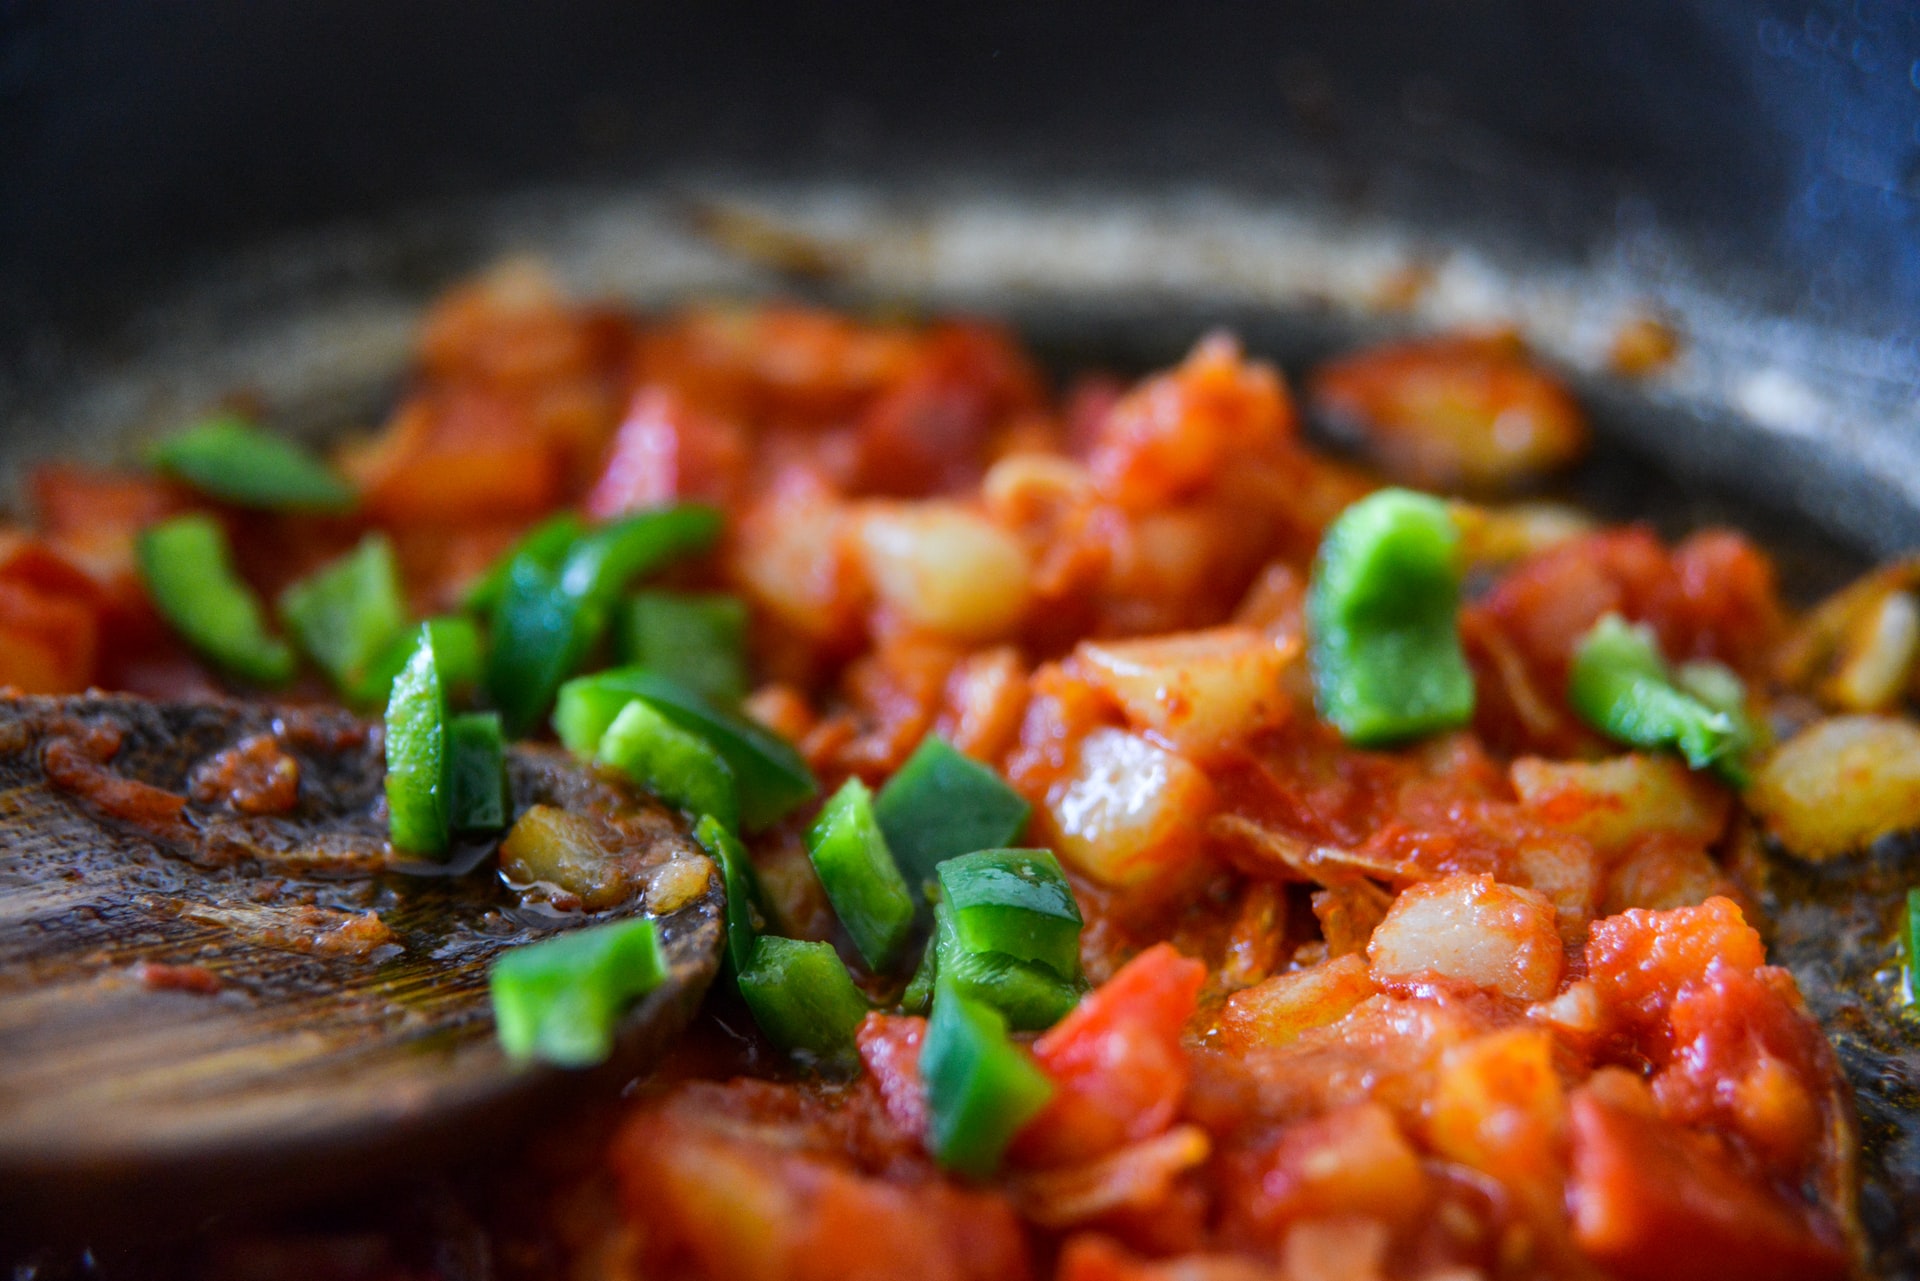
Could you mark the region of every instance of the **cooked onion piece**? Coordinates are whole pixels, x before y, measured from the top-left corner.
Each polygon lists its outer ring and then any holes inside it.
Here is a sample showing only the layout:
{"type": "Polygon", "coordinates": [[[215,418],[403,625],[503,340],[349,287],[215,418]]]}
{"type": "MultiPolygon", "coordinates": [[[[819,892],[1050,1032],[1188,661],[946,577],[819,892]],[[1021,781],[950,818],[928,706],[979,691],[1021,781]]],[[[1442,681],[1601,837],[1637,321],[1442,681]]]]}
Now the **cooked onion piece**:
{"type": "Polygon", "coordinates": [[[1603,854],[1617,854],[1642,837],[1655,832],[1671,833],[1704,845],[1716,839],[1725,828],[1730,805],[1728,794],[1674,758],[1640,753],[1629,753],[1599,761],[1558,762],[1532,757],[1519,758],[1510,768],[1511,780],[1524,805],[1544,822],[1586,838],[1603,854]]]}
{"type": "Polygon", "coordinates": [[[1888,591],[1855,616],[1848,629],[1832,672],[1820,689],[1822,700],[1836,707],[1855,712],[1882,711],[1891,708],[1904,696],[1920,645],[1920,606],[1909,591],[1888,591]]]}
{"type": "Polygon", "coordinates": [[[1189,761],[1141,736],[1108,727],[1092,731],[1081,744],[1076,770],[1048,793],[1043,810],[1063,860],[1095,881],[1114,886],[1136,885],[1178,875],[1196,860],[1200,829],[1196,820],[1211,809],[1212,789],[1205,775],[1189,761]]]}
{"type": "Polygon", "coordinates": [[[1920,826],[1920,729],[1905,719],[1861,714],[1818,721],[1779,747],[1758,771],[1746,798],[1749,806],[1763,818],[1769,831],[1790,851],[1803,858],[1819,861],[1855,851],[1884,835],[1920,826]]]}
{"type": "Polygon", "coordinates": [[[1217,1025],[1216,1039],[1227,1048],[1287,1045],[1309,1030],[1337,1022],[1378,990],[1364,958],[1352,953],[1294,972],[1277,975],[1231,996],[1217,1025]]]}
{"type": "Polygon", "coordinates": [[[1382,979],[1411,979],[1426,975],[1460,980],[1524,1001],[1541,1001],[1555,993],[1565,960],[1553,905],[1537,892],[1496,882],[1491,876],[1454,876],[1403,891],[1373,935],[1367,951],[1375,977],[1382,979]]]}
{"type": "Polygon", "coordinates": [[[994,640],[1010,634],[1024,618],[1029,598],[1029,569],[1024,549],[1013,536],[986,517],[956,504],[879,505],[865,512],[858,526],[863,562],[879,602],[915,628],[961,640],[994,640]]]}
{"type": "Polygon", "coordinates": [[[1291,710],[1281,680],[1302,649],[1297,638],[1272,639],[1250,628],[1231,626],[1129,641],[1084,642],[1076,651],[1077,663],[1087,682],[1116,700],[1132,725],[1152,732],[1199,760],[1284,720],[1291,710]]]}
{"type": "Polygon", "coordinates": [[[1555,378],[1531,362],[1520,342],[1510,335],[1448,337],[1372,348],[1330,363],[1316,372],[1310,388],[1318,410],[1357,433],[1367,450],[1392,478],[1423,486],[1489,488],[1513,484],[1562,467],[1584,453],[1588,430],[1578,406],[1555,378]]]}

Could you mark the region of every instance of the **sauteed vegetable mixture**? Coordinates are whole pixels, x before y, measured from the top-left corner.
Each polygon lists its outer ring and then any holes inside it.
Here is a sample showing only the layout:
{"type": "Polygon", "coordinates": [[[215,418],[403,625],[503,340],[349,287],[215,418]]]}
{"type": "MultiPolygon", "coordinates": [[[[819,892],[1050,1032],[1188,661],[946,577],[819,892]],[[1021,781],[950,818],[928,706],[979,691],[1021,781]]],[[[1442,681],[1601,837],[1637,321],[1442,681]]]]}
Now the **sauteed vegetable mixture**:
{"type": "MultiPolygon", "coordinates": [[[[433,857],[455,841],[498,840],[498,873],[567,911],[615,909],[633,893],[586,820],[543,805],[513,814],[499,764],[509,738],[545,735],[681,811],[727,887],[727,969],[686,1049],[633,1095],[587,1191],[552,1194],[578,1266],[632,1277],[1339,1278],[1845,1276],[1856,1256],[1854,1112],[1831,1050],[1786,971],[1768,965],[1751,880],[1767,842],[1821,860],[1920,824],[1920,730],[1905,715],[1920,647],[1920,566],[1889,565],[1799,618],[1782,605],[1768,558],[1736,531],[1705,528],[1676,543],[1513,496],[1581,455],[1587,428],[1569,393],[1507,335],[1453,337],[1362,351],[1313,370],[1299,391],[1224,333],[1203,337],[1180,364],[1132,383],[1090,374],[1056,393],[1008,332],[976,322],[881,323],[788,306],[703,307],[651,318],[569,303],[531,269],[507,268],[439,302],[390,421],[320,457],[271,434],[242,403],[157,446],[146,471],[46,465],[31,480],[34,520],[0,542],[0,682],[29,693],[108,687],[169,699],[224,694],[343,702],[384,723],[394,857],[433,857]],[[1346,443],[1337,455],[1307,442],[1303,416],[1346,443]]],[[[660,957],[644,917],[579,930],[507,955],[492,976],[499,1037],[510,1054],[574,1065],[604,1058],[620,1011],[658,979],[660,957]]],[[[234,778],[234,803],[272,805],[287,779],[234,778]]]]}

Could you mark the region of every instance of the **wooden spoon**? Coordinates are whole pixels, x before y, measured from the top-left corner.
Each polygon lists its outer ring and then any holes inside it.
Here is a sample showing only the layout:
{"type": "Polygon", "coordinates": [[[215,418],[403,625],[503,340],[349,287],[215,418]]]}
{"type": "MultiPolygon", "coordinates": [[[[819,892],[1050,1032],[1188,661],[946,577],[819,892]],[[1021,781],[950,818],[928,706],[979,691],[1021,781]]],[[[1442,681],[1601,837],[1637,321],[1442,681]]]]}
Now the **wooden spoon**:
{"type": "Polygon", "coordinates": [[[0,699],[0,1201],[72,1209],[77,1197],[110,1214],[111,1196],[153,1193],[188,1202],[197,1192],[255,1202],[371,1180],[402,1163],[495,1144],[570,1087],[627,1079],[650,1064],[691,1019],[718,967],[723,938],[721,880],[673,816],[546,748],[515,746],[507,763],[516,810],[547,804],[590,818],[628,900],[594,914],[503,882],[487,844],[457,850],[446,865],[397,861],[386,847],[379,731],[342,712],[223,703],[168,705],[117,696],[0,699]],[[505,948],[589,922],[644,911],[656,917],[671,977],[626,1016],[611,1063],[591,1074],[509,1064],[495,1043],[487,983],[489,962],[505,948]]]}

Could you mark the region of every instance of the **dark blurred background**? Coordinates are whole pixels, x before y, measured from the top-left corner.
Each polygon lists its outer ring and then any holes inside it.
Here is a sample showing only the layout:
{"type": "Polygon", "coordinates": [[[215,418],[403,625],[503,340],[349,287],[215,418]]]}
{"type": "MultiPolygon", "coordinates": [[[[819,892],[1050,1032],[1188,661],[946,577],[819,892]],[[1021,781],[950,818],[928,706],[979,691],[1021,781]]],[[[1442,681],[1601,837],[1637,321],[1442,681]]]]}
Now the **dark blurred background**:
{"type": "Polygon", "coordinates": [[[1458,224],[1574,258],[1646,226],[1676,233],[1768,307],[1911,336],[1920,312],[1920,14],[1895,0],[1430,0],[1426,3],[945,4],[773,4],[739,0],[673,5],[594,0],[492,5],[450,0],[0,0],[0,318],[29,324],[112,299],[195,252],[335,220],[559,179],[640,178],[694,168],[799,176],[967,171],[1033,183],[1092,178],[1148,188],[1196,179],[1257,195],[1312,185],[1443,231],[1458,224]]]}

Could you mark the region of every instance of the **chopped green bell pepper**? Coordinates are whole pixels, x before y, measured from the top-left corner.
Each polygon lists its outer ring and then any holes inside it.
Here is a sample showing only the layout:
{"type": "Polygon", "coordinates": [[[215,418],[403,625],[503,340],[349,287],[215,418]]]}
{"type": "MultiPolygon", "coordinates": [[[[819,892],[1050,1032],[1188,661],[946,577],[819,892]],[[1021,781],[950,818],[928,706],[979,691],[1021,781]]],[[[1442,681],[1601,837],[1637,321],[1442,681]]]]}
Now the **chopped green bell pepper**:
{"type": "Polygon", "coordinates": [[[944,860],[979,850],[1003,847],[1018,838],[1030,818],[1031,806],[990,768],[964,755],[939,736],[930,734],[884,785],[875,804],[875,814],[902,871],[917,897],[944,860]]]}
{"type": "Polygon", "coordinates": [[[677,556],[704,549],[718,537],[723,520],[713,508],[683,505],[638,514],[578,537],[556,567],[531,554],[518,555],[510,562],[505,583],[492,610],[492,646],[487,671],[487,687],[510,732],[518,736],[531,727],[552,703],[561,682],[578,669],[604,637],[617,596],[628,582],[677,556]]]}
{"type": "Polygon", "coordinates": [[[417,634],[416,646],[405,668],[394,682],[385,715],[386,796],[388,804],[390,841],[396,849],[437,855],[446,849],[452,825],[452,749],[448,725],[448,704],[438,665],[431,631],[423,626],[417,634]]]}
{"type": "Polygon", "coordinates": [[[588,633],[581,623],[581,603],[560,590],[558,572],[525,560],[513,564],[491,620],[491,644],[485,678],[487,690],[513,737],[523,736],[536,722],[562,681],[586,658],[588,633]]]}
{"type": "Polygon", "coordinates": [[[266,631],[265,612],[256,594],[238,577],[224,528],[211,516],[196,514],[177,517],[144,530],[136,542],[136,557],[142,580],[157,610],[189,644],[229,673],[262,684],[279,686],[292,678],[297,660],[289,644],[266,631]]]}
{"type": "Polygon", "coordinates": [[[620,771],[665,802],[696,814],[710,815],[730,829],[738,826],[738,801],[732,772],[723,757],[699,736],[678,727],[643,700],[631,700],[602,735],[596,758],[620,771]]]}
{"type": "Polygon", "coordinates": [[[1621,743],[1652,750],[1676,750],[1693,769],[1710,769],[1737,787],[1746,783],[1745,756],[1753,737],[1743,709],[1744,693],[1736,676],[1717,665],[1690,664],[1686,674],[1690,688],[1683,688],[1668,667],[1650,628],[1628,624],[1615,613],[1602,617],[1577,643],[1570,672],[1569,702],[1586,724],[1621,743]]]}
{"type": "MultiPolygon", "coordinates": [[[[482,668],[482,643],[477,625],[462,615],[441,615],[420,624],[431,631],[442,681],[450,700],[468,695],[478,685],[482,668]]],[[[348,695],[356,706],[378,706],[387,701],[393,682],[405,666],[417,644],[418,628],[410,628],[397,635],[369,665],[348,695]]]]}
{"type": "Polygon", "coordinates": [[[700,595],[642,591],[623,604],[616,618],[616,651],[623,665],[641,666],[666,676],[722,706],[736,705],[747,693],[746,641],[748,615],[745,603],[735,597],[715,594],[700,595]]]}
{"type": "Polygon", "coordinates": [[[806,942],[764,935],[757,940],[750,961],[738,977],[739,990],[759,1026],[780,1049],[821,1065],[844,1069],[857,1060],[855,1034],[871,1007],[831,945],[823,942],[806,942]]]}
{"type": "Polygon", "coordinates": [[[731,830],[709,813],[701,818],[694,832],[695,839],[720,867],[726,894],[727,962],[736,976],[747,969],[760,928],[760,893],[756,871],[745,848],[731,830]]]}
{"type": "Polygon", "coordinates": [[[510,569],[516,561],[526,560],[550,569],[557,569],[569,550],[585,531],[586,525],[577,513],[565,511],[548,518],[528,531],[468,589],[461,603],[462,609],[475,614],[490,614],[504,591],[510,569]]]}
{"type": "Polygon", "coordinates": [[[576,541],[560,565],[563,587],[568,593],[608,611],[629,583],[675,559],[709,549],[724,529],[724,517],[717,509],[699,504],[684,503],[635,513],[588,532],[576,541]]]}
{"type": "Polygon", "coordinates": [[[450,758],[450,828],[456,833],[497,832],[507,827],[513,815],[505,771],[505,739],[498,713],[486,712],[453,716],[449,722],[450,758]]]}
{"type": "Polygon", "coordinates": [[[980,851],[943,861],[937,869],[943,900],[951,914],[956,940],[971,953],[1002,953],[1017,960],[1042,965],[1069,980],[1080,974],[1079,942],[1083,921],[1072,891],[1057,858],[1048,850],[1001,849],[980,851]]]}
{"type": "Polygon", "coordinates": [[[651,920],[634,918],[580,928],[503,953],[492,965],[490,989],[499,1038],[507,1056],[518,1061],[535,1059],[566,1067],[587,1067],[603,1062],[611,1053],[621,1013],[664,981],[668,967],[651,920]]]}
{"type": "Polygon", "coordinates": [[[1315,562],[1308,593],[1309,657],[1320,715],[1350,743],[1381,746],[1468,723],[1474,709],[1474,684],[1458,632],[1460,573],[1457,562],[1459,533],[1444,502],[1403,489],[1384,489],[1348,507],[1327,532],[1315,562]]]}
{"type": "Polygon", "coordinates": [[[928,946],[934,952],[933,973],[937,981],[946,983],[965,996],[996,1008],[1016,1030],[1037,1031],[1051,1027],[1076,1006],[1087,987],[1075,964],[1072,974],[1064,975],[1049,967],[1000,952],[971,950],[960,938],[951,906],[943,899],[934,903],[934,934],[928,946]]]}
{"type": "Polygon", "coordinates": [[[263,430],[235,414],[218,414],[162,442],[153,449],[153,460],[164,472],[213,497],[238,506],[275,510],[338,512],[350,510],[358,500],[354,490],[322,462],[291,441],[263,430]]]}
{"type": "Polygon", "coordinates": [[[1907,891],[1905,912],[1902,931],[1906,965],[1906,987],[1909,1004],[1920,1004],[1920,888],[1911,888],[1907,891]]]}
{"type": "Polygon", "coordinates": [[[639,668],[617,668],[574,679],[561,688],[552,722],[562,742],[578,755],[590,755],[615,717],[635,698],[643,698],[666,719],[707,741],[728,762],[738,789],[741,821],[752,831],[764,828],[816,794],[818,785],[804,760],[790,744],[751,720],[722,709],[668,677],[639,668]]]}
{"type": "Polygon", "coordinates": [[[366,683],[371,666],[407,632],[406,610],[392,544],[382,533],[368,534],[355,549],[288,587],[279,598],[280,614],[297,641],[343,693],[354,693],[366,683]]]}
{"type": "Polygon", "coordinates": [[[937,985],[920,1060],[929,1111],[928,1146],[940,1166],[971,1178],[985,1178],[995,1173],[1010,1142],[1020,1129],[1041,1111],[1054,1093],[1052,1083],[1026,1051],[1009,1039],[1006,1022],[996,1009],[968,998],[942,979],[937,985]]]}
{"type": "Polygon", "coordinates": [[[902,1012],[908,1014],[923,1014],[929,1008],[938,974],[939,949],[937,935],[928,939],[923,947],[920,960],[900,998],[899,1005],[902,1012]]]}
{"type": "Polygon", "coordinates": [[[831,903],[869,969],[883,972],[892,962],[914,926],[915,904],[874,817],[870,792],[858,778],[849,778],[826,804],[807,834],[808,854],[831,903]]]}

